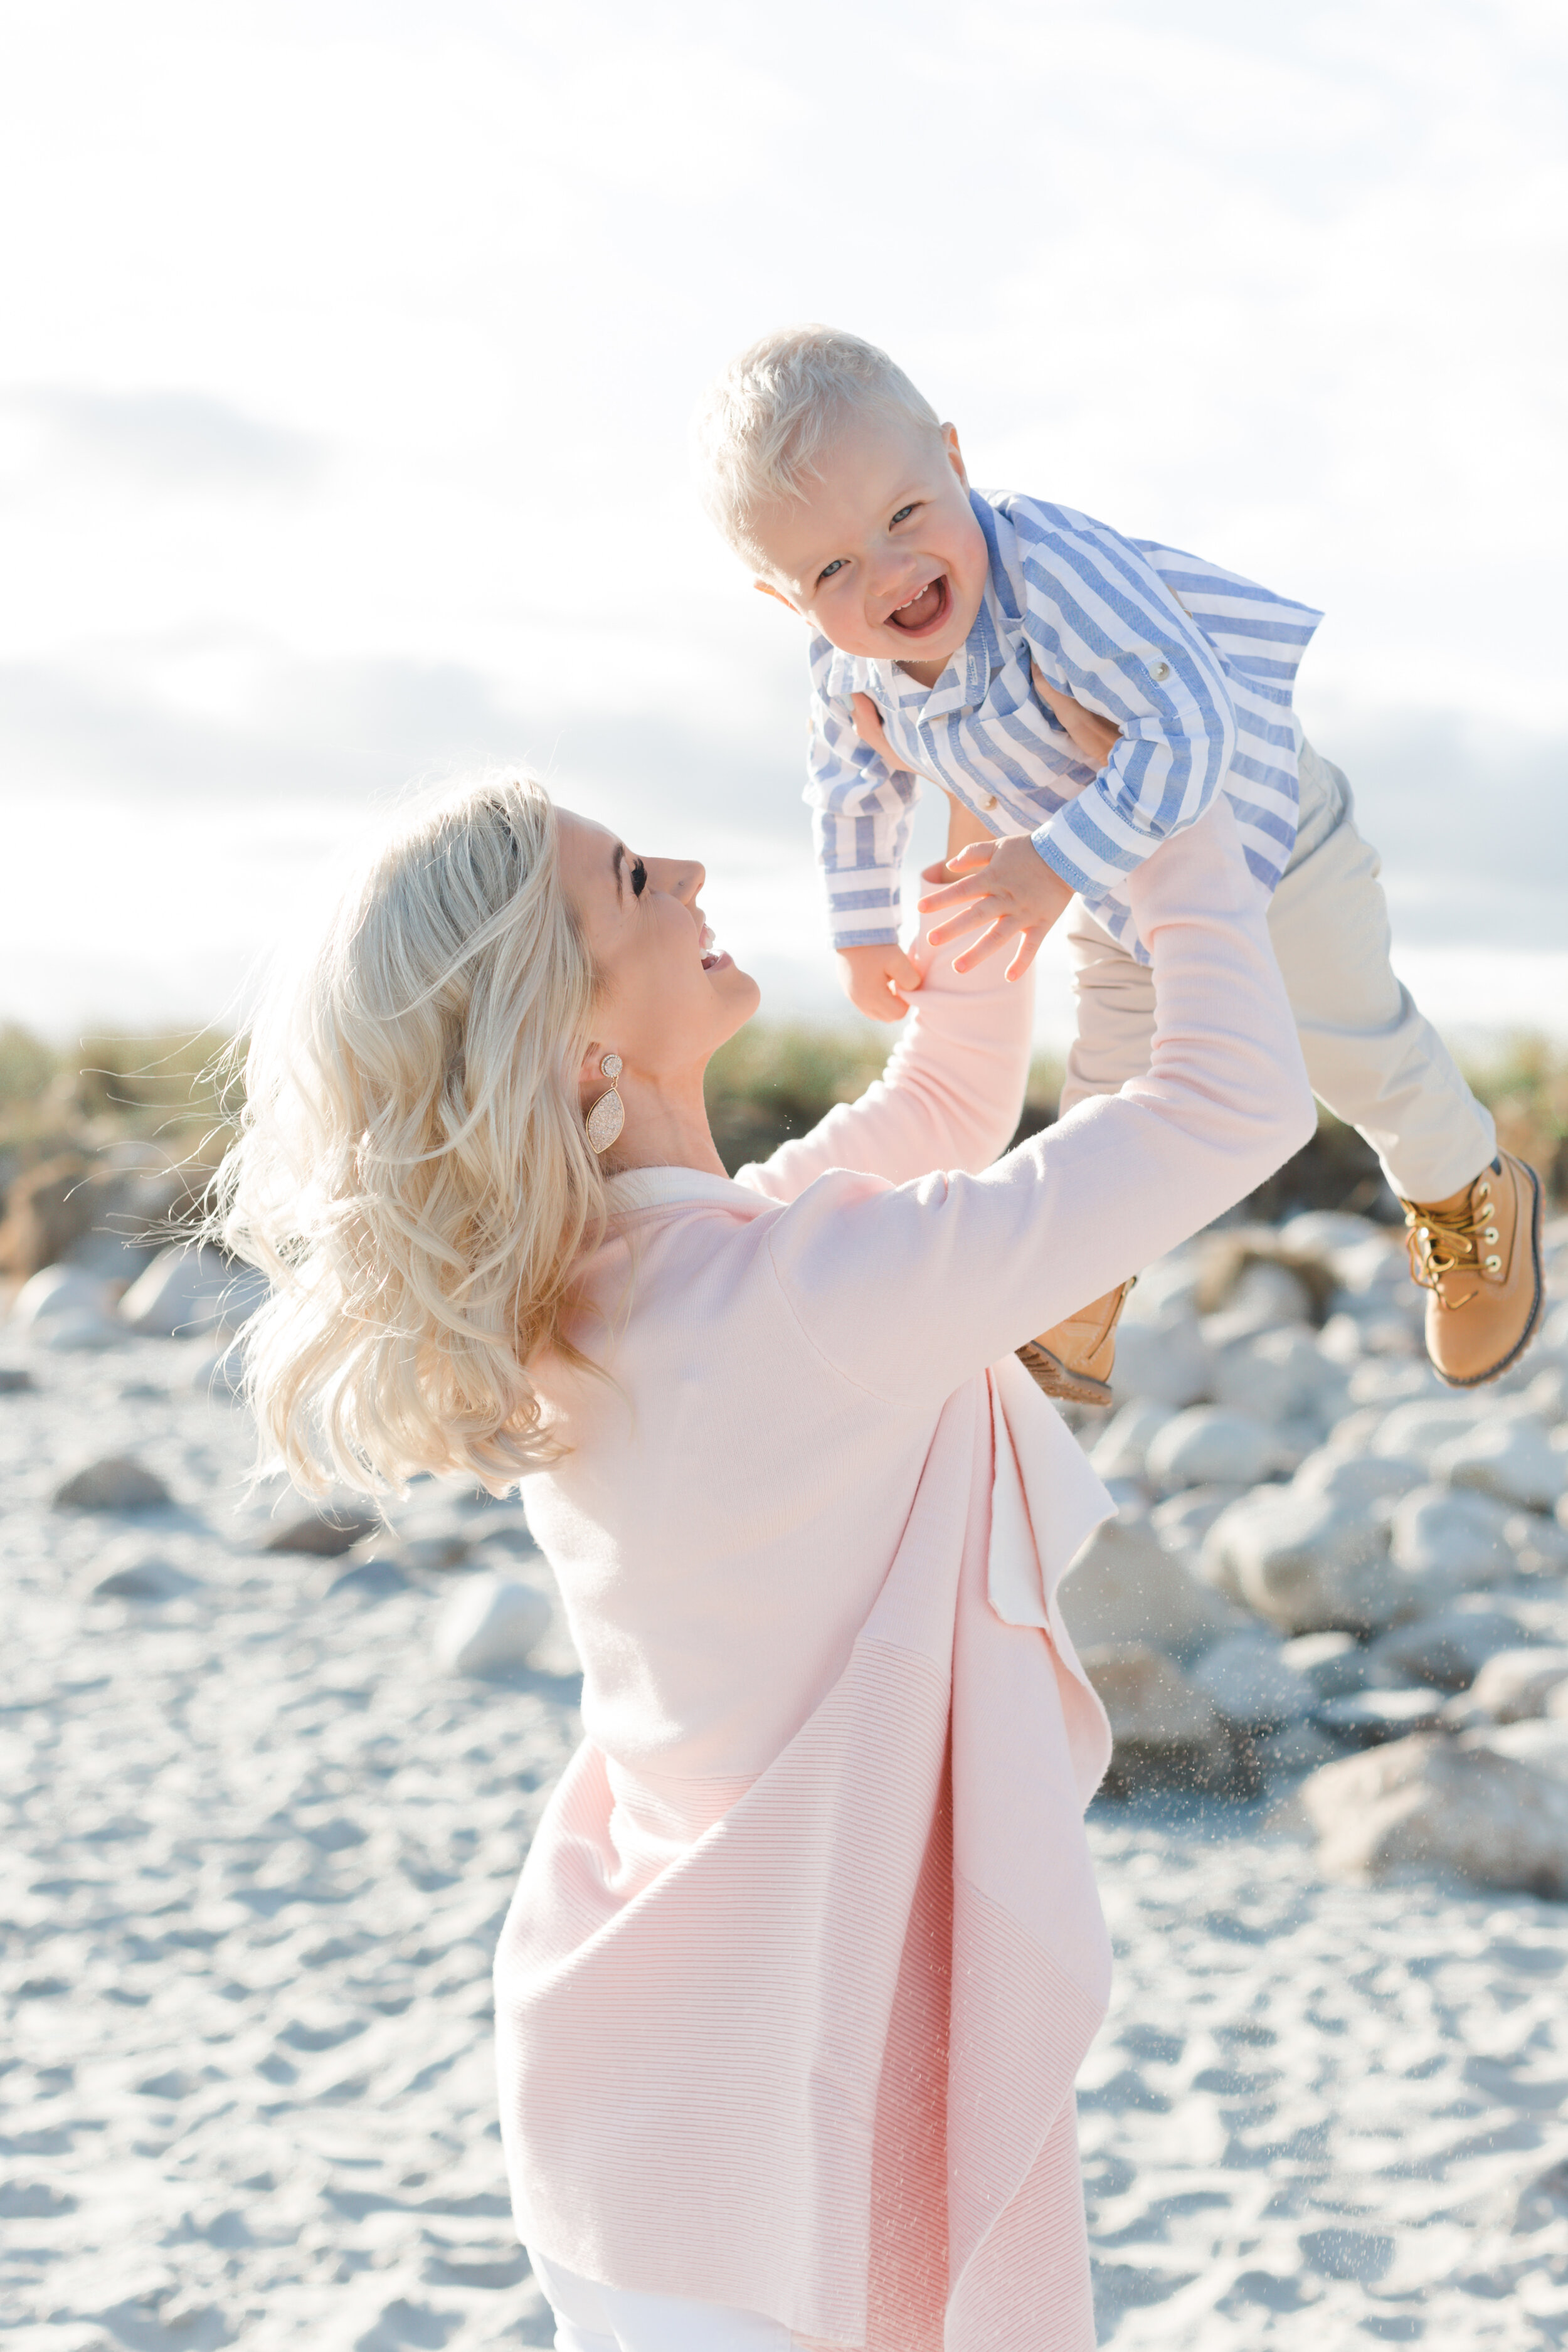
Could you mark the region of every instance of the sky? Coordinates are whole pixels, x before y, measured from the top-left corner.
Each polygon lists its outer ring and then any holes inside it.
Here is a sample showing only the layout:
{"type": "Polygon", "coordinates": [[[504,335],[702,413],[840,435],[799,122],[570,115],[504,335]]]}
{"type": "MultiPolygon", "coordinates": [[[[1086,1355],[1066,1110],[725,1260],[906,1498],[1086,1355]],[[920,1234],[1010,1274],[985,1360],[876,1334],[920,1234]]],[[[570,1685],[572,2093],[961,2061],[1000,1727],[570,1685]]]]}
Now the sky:
{"type": "MultiPolygon", "coordinates": [[[[798,0],[786,11],[608,0],[0,0],[0,1014],[46,1030],[234,1017],[267,944],[309,924],[368,824],[414,782],[519,761],[643,849],[702,856],[713,923],[779,1016],[842,1017],[800,803],[805,631],[751,587],[697,507],[686,464],[687,419],[703,384],[735,350],[772,326],[819,317],[882,342],[959,428],[976,483],[1034,491],[1206,556],[1326,611],[1298,691],[1309,734],[1352,778],[1363,827],[1383,850],[1400,970],[1437,1020],[1462,1037],[1512,1025],[1568,1034],[1568,709],[1563,706],[1568,15],[1549,0],[1320,0],[1293,10],[1228,0],[979,1],[798,0]]],[[[1048,944],[1038,1003],[1043,1040],[1071,1030],[1063,960],[1048,944]]]]}

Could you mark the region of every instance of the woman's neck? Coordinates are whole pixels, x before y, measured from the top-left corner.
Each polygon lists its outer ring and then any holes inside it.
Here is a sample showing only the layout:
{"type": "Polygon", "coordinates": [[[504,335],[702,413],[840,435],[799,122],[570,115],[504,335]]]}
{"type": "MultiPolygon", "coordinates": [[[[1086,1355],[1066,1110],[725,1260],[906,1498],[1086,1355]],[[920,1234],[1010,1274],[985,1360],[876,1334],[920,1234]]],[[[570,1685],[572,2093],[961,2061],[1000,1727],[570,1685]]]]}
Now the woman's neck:
{"type": "Polygon", "coordinates": [[[706,1106],[700,1072],[679,1081],[641,1079],[627,1072],[617,1084],[626,1112],[622,1134],[604,1161],[607,1172],[616,1173],[646,1167],[688,1167],[721,1176],[728,1173],[713,1142],[706,1106]]]}

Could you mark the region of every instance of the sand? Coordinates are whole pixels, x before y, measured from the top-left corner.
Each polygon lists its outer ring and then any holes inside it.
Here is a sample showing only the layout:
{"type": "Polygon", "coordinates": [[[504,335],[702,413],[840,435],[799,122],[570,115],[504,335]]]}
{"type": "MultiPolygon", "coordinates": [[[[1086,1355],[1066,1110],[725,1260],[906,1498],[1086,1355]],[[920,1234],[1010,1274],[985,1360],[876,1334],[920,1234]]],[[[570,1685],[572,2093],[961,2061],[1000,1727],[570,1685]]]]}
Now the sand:
{"type": "MultiPolygon", "coordinates": [[[[380,1599],[327,1589],[342,1564],[258,1554],[258,1513],[236,1507],[250,1441],[240,1412],[197,1384],[200,1347],[134,1340],[103,1353],[34,1355],[35,1391],[0,1395],[0,1557],[8,1607],[0,1696],[5,1931],[0,1984],[13,2024],[0,2076],[0,2325],[53,2352],[197,2352],[229,2344],[332,2351],[546,2344],[550,2328],[510,2227],[492,2095],[489,1974],[495,1934],[542,1803],[577,1735],[570,1656],[554,1633],[535,1667],[480,1682],[438,1667],[432,1635],[452,1575],[380,1599]],[[47,1499],[65,1470],[122,1449],[164,1476],[174,1505],[124,1518],[52,1512],[47,1499]],[[163,1562],[164,1600],[94,1598],[102,1575],[151,1555],[163,1562]]],[[[1368,1889],[1323,1884],[1308,1852],[1250,1805],[1190,1811],[1097,1805],[1092,1831],[1120,1959],[1113,2014],[1084,2072],[1081,2117],[1104,2341],[1121,2347],[1322,2347],[1373,2341],[1521,2347],[1568,2342],[1568,1909],[1428,1880],[1368,1889]]],[[[511,1533],[479,1560],[542,1581],[507,1512],[423,1490],[424,1522],[511,1533]]]]}

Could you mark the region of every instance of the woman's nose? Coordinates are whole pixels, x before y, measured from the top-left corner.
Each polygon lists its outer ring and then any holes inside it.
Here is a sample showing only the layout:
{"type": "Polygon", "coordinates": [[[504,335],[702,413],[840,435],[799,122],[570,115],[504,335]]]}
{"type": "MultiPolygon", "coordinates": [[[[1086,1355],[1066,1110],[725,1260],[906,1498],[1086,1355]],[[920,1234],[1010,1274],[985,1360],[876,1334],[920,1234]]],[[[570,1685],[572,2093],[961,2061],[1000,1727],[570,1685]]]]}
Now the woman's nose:
{"type": "Polygon", "coordinates": [[[689,904],[692,904],[706,881],[706,870],[699,861],[680,859],[649,859],[647,863],[655,887],[689,904]]]}

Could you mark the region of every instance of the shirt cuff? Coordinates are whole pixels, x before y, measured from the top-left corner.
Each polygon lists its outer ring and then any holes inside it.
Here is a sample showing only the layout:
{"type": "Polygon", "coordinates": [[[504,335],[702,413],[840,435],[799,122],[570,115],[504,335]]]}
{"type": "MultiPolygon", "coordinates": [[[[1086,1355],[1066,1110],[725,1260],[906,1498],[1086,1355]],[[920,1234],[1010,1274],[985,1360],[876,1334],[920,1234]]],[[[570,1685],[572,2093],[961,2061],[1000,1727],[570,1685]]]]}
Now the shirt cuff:
{"type": "Polygon", "coordinates": [[[1030,836],[1037,854],[1077,892],[1091,900],[1109,894],[1158,846],[1155,835],[1130,824],[1098,792],[1090,789],[1065,804],[1030,836]]]}
{"type": "Polygon", "coordinates": [[[859,868],[839,877],[827,876],[829,930],[835,950],[859,945],[898,944],[900,929],[900,876],[897,870],[859,868]]]}

